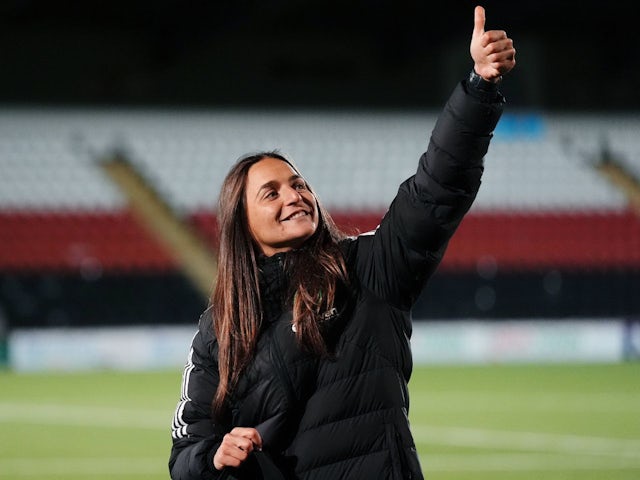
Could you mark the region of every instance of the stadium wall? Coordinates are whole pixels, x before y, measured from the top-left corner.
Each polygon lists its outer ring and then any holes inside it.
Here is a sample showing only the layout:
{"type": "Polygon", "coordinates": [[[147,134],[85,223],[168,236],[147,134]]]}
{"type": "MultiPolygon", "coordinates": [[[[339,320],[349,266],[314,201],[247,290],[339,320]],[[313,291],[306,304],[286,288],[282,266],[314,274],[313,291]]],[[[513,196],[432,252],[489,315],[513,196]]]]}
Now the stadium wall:
{"type": "MultiPolygon", "coordinates": [[[[559,319],[489,322],[478,321],[450,322],[415,322],[412,340],[414,363],[418,365],[439,364],[457,364],[581,362],[617,362],[640,357],[640,324],[614,318],[570,321],[559,319]]],[[[140,370],[181,369],[185,364],[190,342],[195,332],[194,327],[175,326],[171,327],[138,327],[71,329],[28,329],[12,331],[9,336],[8,348],[9,368],[19,372],[48,371],[123,370],[131,371],[140,370]]]]}

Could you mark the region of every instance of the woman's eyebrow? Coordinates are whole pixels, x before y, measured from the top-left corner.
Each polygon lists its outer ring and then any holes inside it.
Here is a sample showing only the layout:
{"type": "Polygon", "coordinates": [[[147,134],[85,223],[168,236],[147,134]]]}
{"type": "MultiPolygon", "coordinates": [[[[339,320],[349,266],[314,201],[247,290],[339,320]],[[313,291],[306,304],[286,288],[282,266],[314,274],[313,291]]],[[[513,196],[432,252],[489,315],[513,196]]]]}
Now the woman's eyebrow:
{"type": "MultiPolygon", "coordinates": [[[[265,183],[261,186],[259,188],[256,194],[256,198],[263,190],[268,189],[276,189],[276,188],[279,183],[279,182],[275,180],[272,180],[265,183]]],[[[299,179],[302,179],[302,176],[298,174],[294,174],[289,177],[288,182],[293,182],[299,179]]]]}
{"type": "Polygon", "coordinates": [[[257,189],[256,197],[258,197],[263,190],[270,189],[275,189],[278,183],[274,180],[272,180],[267,182],[260,186],[258,190],[257,189]]]}

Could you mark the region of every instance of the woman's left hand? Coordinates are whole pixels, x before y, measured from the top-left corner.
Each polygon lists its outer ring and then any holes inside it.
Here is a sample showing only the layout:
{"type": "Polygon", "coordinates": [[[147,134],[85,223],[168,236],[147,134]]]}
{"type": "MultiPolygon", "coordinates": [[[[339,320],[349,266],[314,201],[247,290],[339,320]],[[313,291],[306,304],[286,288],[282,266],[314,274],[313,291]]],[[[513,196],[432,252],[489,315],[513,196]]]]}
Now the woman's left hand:
{"type": "Polygon", "coordinates": [[[470,47],[470,52],[473,60],[476,73],[488,81],[497,82],[501,76],[512,70],[515,65],[515,55],[516,51],[513,45],[513,40],[507,36],[506,32],[501,30],[495,30],[485,31],[485,12],[484,8],[476,5],[474,13],[474,27],[470,47]]]}

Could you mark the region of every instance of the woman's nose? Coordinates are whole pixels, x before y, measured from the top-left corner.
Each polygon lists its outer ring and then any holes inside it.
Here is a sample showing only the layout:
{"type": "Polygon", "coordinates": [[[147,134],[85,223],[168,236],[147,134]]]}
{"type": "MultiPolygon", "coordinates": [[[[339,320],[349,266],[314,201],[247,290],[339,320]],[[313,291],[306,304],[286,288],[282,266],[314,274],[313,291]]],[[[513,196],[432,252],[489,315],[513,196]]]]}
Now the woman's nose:
{"type": "Polygon", "coordinates": [[[285,198],[287,203],[295,203],[301,200],[302,196],[298,190],[294,188],[290,187],[286,187],[286,189],[285,198]]]}

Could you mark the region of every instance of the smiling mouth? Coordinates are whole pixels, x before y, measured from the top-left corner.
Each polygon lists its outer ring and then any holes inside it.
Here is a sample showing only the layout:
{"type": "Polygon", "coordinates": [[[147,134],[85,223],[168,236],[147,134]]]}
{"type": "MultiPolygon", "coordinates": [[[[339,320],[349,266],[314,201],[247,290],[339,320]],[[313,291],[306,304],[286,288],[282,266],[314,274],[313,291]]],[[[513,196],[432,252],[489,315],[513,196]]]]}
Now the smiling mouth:
{"type": "Polygon", "coordinates": [[[292,220],[306,216],[310,215],[310,213],[306,211],[299,211],[283,219],[282,222],[292,220]]]}

